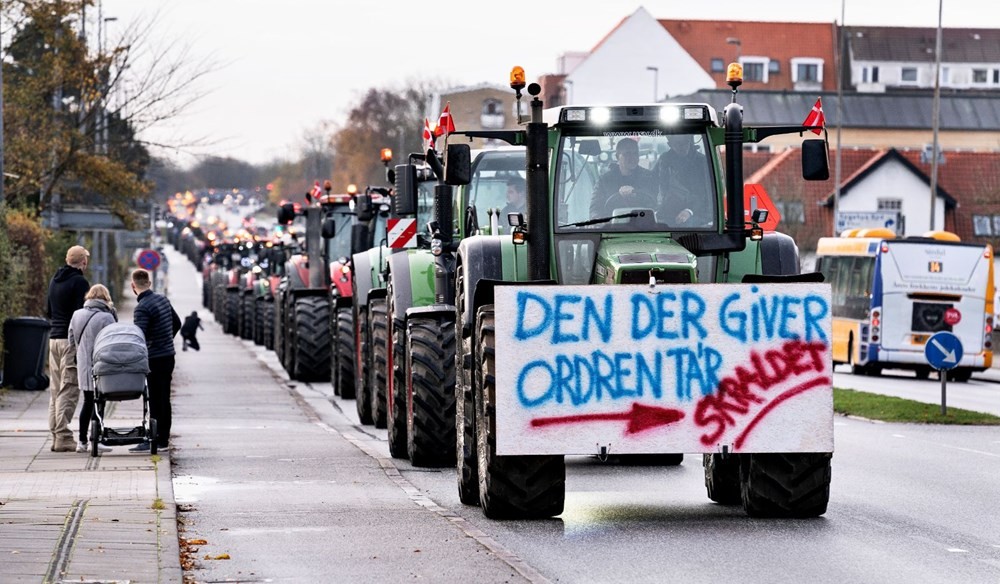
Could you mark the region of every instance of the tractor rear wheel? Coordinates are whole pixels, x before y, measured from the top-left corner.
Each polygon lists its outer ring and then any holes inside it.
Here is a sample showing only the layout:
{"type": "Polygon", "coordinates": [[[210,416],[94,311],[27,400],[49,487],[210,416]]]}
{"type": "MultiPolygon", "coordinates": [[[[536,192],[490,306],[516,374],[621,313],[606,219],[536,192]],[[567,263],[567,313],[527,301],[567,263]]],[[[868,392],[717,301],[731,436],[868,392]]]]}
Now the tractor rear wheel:
{"type": "Polygon", "coordinates": [[[832,453],[768,453],[746,455],[741,459],[740,468],[741,497],[745,512],[752,517],[787,517],[804,518],[821,516],[826,512],[830,493],[832,453]]]}
{"type": "Polygon", "coordinates": [[[725,457],[720,454],[703,454],[703,464],[705,475],[705,482],[708,498],[717,503],[724,505],[735,505],[741,502],[740,478],[739,473],[739,456],[731,454],[725,457]]]}
{"type": "Polygon", "coordinates": [[[496,451],[496,408],[495,318],[493,304],[478,309],[476,333],[478,335],[476,373],[479,377],[477,397],[477,423],[480,503],[486,516],[493,519],[544,518],[561,514],[564,508],[565,494],[565,464],[563,456],[497,456],[496,451]]]}
{"type": "Polygon", "coordinates": [[[240,299],[237,290],[227,290],[225,294],[224,309],[225,318],[224,323],[224,333],[234,335],[238,335],[239,322],[240,299]]]}
{"type": "Polygon", "coordinates": [[[466,335],[463,329],[463,322],[466,306],[464,279],[464,267],[460,265],[457,269],[457,305],[455,330],[459,338],[460,348],[456,361],[456,471],[460,502],[467,505],[479,505],[478,461],[474,401],[476,376],[472,370],[473,360],[473,334],[466,335]]]}
{"type": "Polygon", "coordinates": [[[360,423],[367,425],[373,425],[371,387],[369,377],[370,367],[370,350],[367,307],[363,307],[355,312],[357,320],[355,327],[357,347],[351,349],[355,351],[355,364],[357,369],[355,380],[356,408],[360,423]]]}
{"type": "Polygon", "coordinates": [[[405,373],[411,395],[411,403],[406,418],[407,453],[412,464],[418,467],[447,467],[455,464],[456,429],[455,404],[455,335],[453,323],[447,319],[439,317],[414,317],[407,321],[405,373]]]}
{"type": "Polygon", "coordinates": [[[387,379],[389,363],[388,319],[386,302],[384,298],[370,300],[370,314],[372,367],[370,378],[372,413],[373,422],[376,428],[386,428],[387,422],[387,379]]]}
{"type": "Polygon", "coordinates": [[[295,343],[290,347],[294,353],[291,378],[302,381],[329,381],[330,344],[329,331],[329,320],[330,302],[325,296],[307,296],[296,299],[294,313],[295,343]]]}
{"type": "Polygon", "coordinates": [[[260,346],[264,345],[264,326],[265,312],[263,300],[256,298],[254,300],[254,310],[253,329],[252,333],[254,344],[260,346]]]}
{"type": "Polygon", "coordinates": [[[254,298],[252,294],[248,293],[244,293],[242,299],[242,305],[240,331],[240,337],[245,340],[252,340],[254,328],[255,314],[254,298]]]}
{"type": "Polygon", "coordinates": [[[335,334],[333,338],[335,343],[335,349],[332,360],[334,369],[331,373],[336,384],[335,392],[343,399],[355,399],[354,336],[354,326],[351,307],[337,309],[335,316],[335,334]]]}
{"type": "Polygon", "coordinates": [[[275,336],[274,332],[275,324],[275,306],[273,301],[263,301],[264,306],[263,329],[262,333],[263,337],[263,342],[265,349],[275,351],[275,336]]]}

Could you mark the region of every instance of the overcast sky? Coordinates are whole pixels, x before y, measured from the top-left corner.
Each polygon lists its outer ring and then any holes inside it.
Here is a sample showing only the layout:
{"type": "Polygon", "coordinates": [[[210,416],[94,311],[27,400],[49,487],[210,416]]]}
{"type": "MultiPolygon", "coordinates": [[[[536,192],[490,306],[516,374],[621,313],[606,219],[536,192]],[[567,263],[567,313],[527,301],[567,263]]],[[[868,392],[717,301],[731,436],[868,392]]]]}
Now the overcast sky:
{"type": "MultiPolygon", "coordinates": [[[[231,156],[257,163],[294,155],[304,133],[324,120],[340,125],[357,97],[370,87],[401,87],[410,79],[429,78],[455,85],[489,83],[506,84],[510,66],[523,65],[530,80],[556,69],[556,58],[565,51],[589,50],[623,18],[643,5],[655,18],[676,18],[829,22],[840,21],[841,0],[559,0],[103,0],[103,16],[119,18],[108,24],[108,39],[115,40],[116,30],[137,19],[156,18],[152,41],[190,47],[193,58],[211,58],[219,67],[198,86],[208,94],[181,119],[148,137],[154,141],[207,136],[216,144],[196,150],[199,155],[231,156]]],[[[844,0],[847,25],[937,26],[938,0],[844,0]]],[[[1000,28],[1000,11],[992,0],[944,0],[943,26],[1000,28]]],[[[186,155],[177,160],[186,166],[196,159],[186,155]]]]}

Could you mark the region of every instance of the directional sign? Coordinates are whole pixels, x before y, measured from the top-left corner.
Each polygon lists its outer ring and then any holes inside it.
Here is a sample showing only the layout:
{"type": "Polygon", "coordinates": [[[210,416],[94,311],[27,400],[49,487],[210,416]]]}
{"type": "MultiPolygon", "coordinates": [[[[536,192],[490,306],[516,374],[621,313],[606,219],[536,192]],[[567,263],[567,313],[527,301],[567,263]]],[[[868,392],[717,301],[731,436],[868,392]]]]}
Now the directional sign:
{"type": "Polygon", "coordinates": [[[144,250],[138,255],[137,262],[139,266],[147,270],[156,270],[159,266],[161,262],[160,254],[155,250],[149,249],[144,250]]]}
{"type": "Polygon", "coordinates": [[[930,365],[937,370],[944,370],[951,369],[957,366],[963,356],[963,348],[960,339],[951,332],[941,331],[933,335],[928,341],[925,346],[925,357],[930,365]]]}
{"type": "Polygon", "coordinates": [[[840,211],[837,215],[836,227],[837,233],[853,228],[875,228],[882,227],[891,229],[898,233],[900,230],[900,216],[899,212],[882,211],[840,211]]]}
{"type": "Polygon", "coordinates": [[[388,247],[395,249],[404,248],[414,248],[417,244],[417,232],[416,219],[387,219],[387,235],[388,247]]]}

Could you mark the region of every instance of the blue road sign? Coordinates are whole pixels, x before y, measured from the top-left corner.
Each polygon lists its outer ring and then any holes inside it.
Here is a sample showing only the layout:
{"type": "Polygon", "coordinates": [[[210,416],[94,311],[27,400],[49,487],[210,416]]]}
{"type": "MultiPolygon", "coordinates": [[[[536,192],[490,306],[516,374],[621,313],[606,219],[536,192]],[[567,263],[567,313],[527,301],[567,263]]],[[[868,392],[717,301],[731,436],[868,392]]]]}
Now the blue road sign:
{"type": "Polygon", "coordinates": [[[925,357],[930,365],[937,370],[944,370],[951,369],[957,366],[963,355],[963,348],[960,339],[951,332],[942,331],[934,334],[927,342],[925,346],[925,357]]]}
{"type": "Polygon", "coordinates": [[[137,262],[139,266],[147,270],[156,270],[159,266],[161,262],[160,254],[156,251],[151,249],[144,250],[138,255],[137,262]]]}

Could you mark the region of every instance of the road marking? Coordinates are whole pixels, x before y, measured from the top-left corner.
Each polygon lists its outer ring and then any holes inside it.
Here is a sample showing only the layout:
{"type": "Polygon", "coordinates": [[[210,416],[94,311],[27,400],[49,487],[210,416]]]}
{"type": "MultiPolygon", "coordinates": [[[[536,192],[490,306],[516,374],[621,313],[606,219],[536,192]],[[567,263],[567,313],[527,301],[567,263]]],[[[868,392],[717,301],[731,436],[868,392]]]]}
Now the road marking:
{"type": "Polygon", "coordinates": [[[905,436],[900,434],[892,434],[892,437],[897,438],[905,438],[905,436]]]}
{"type": "Polygon", "coordinates": [[[948,548],[947,550],[948,552],[957,553],[968,553],[968,551],[963,549],[957,548],[948,548]]]}

